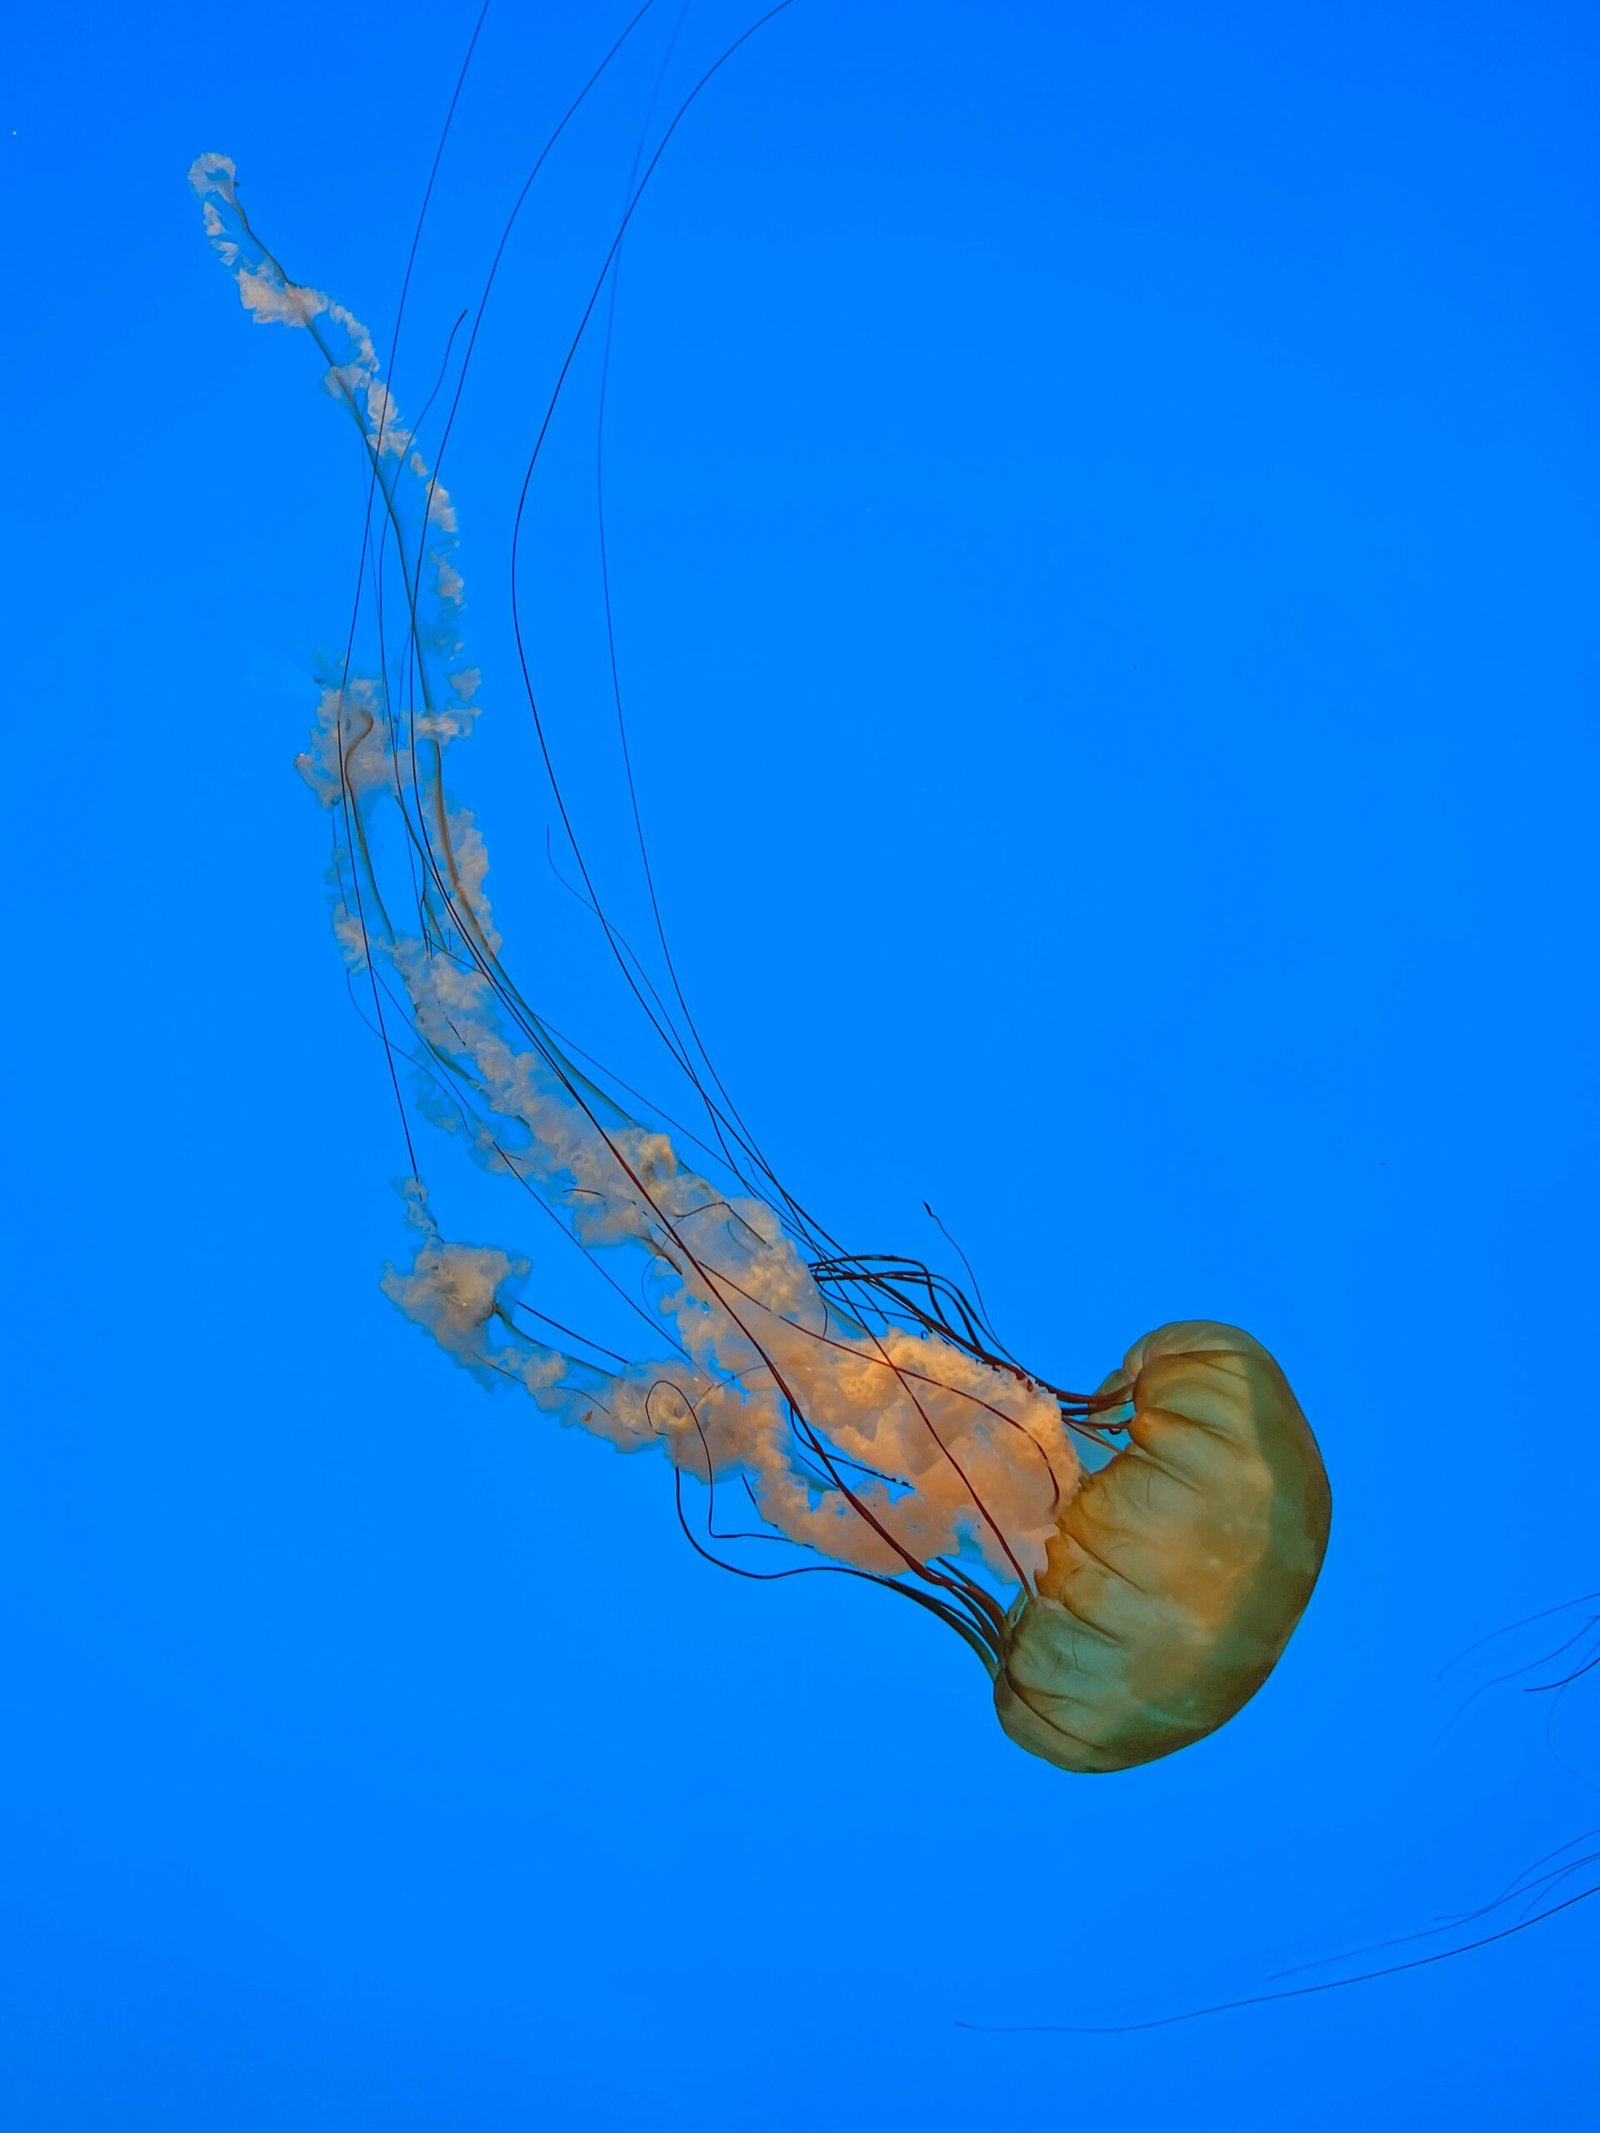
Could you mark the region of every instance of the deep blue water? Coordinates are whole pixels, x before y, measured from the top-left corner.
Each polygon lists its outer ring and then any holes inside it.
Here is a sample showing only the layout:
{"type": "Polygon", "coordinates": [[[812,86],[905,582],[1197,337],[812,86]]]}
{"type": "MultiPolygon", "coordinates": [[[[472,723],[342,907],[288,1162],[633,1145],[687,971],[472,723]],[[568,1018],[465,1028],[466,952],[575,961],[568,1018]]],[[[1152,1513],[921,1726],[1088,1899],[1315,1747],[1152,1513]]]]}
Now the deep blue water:
{"type": "MultiPolygon", "coordinates": [[[[234,155],[253,215],[291,269],[386,332],[470,12],[396,4],[380,16],[253,0],[221,12],[42,11],[23,30],[9,97],[4,279],[24,300],[10,370],[11,1358],[0,1459],[0,2118],[34,2129],[1010,2127],[1399,2128],[1591,2123],[1600,1901],[1425,1971],[1133,2037],[979,2034],[958,2024],[1130,2022],[1270,1989],[1273,1973],[1466,1912],[1600,1816],[1600,1694],[1486,1693],[1435,1739],[1496,1654],[1438,1676],[1474,1638],[1595,1587],[1593,815],[1597,536],[1595,18],[1579,5],[793,5],[717,76],[675,137],[624,249],[607,409],[607,507],[620,656],[642,801],[681,974],[721,1070],[791,1187],[856,1246],[949,1260],[924,1201],[958,1238],[1011,1345],[1058,1382],[1094,1384],[1149,1325],[1201,1313],[1247,1324],[1280,1355],[1322,1439],[1337,1501],[1328,1570],[1280,1671],[1237,1721],[1195,1750],[1118,1779],[1072,1781],[1004,1740],[973,1658],[920,1613],[841,1579],[753,1587],[712,1571],[682,1541],[664,1465],[620,1458],[455,1372],[378,1293],[402,1239],[396,1118],[325,931],[326,826],[295,777],[319,650],[342,643],[360,534],[361,469],[302,337],[250,325],[205,243],[183,173],[202,148],[234,155]]],[[[664,0],[542,175],[499,280],[448,468],[487,709],[458,776],[490,839],[506,953],[559,1027],[647,1078],[651,1047],[545,855],[550,808],[505,629],[508,526],[532,432],[612,231],[678,0],[664,0]]],[[[491,11],[418,258],[399,393],[423,398],[533,152],[624,19],[596,3],[491,11]]],[[[573,803],[626,931],[646,923],[611,730],[595,547],[596,348],[585,345],[539,470],[522,579],[544,701],[573,803]]],[[[657,123],[750,14],[696,0],[672,55],[657,123]]],[[[437,1194],[466,1233],[509,1226],[497,1194],[441,1150],[437,1194]]],[[[524,1234],[552,1308],[568,1276],[524,1234]]]]}

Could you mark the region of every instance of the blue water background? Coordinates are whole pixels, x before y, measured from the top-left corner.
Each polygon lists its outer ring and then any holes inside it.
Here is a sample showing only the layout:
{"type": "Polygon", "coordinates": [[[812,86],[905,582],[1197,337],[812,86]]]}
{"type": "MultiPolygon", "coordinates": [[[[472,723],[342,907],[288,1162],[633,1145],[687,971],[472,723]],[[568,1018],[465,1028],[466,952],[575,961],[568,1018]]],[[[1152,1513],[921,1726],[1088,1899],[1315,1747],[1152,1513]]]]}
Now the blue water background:
{"type": "MultiPolygon", "coordinates": [[[[794,5],[717,78],[675,140],[626,246],[609,390],[607,499],[619,650],[643,809],[681,975],[719,1067],[790,1186],[855,1247],[950,1257],[924,1201],[964,1247],[1010,1345],[1058,1382],[1093,1384],[1151,1324],[1199,1313],[1242,1321],[1280,1354],[1324,1443],[1337,1505],[1328,1571],[1282,1669],[1237,1722],[1191,1753],[1111,1781],[1072,1781],[1004,1740],[973,1657],[925,1616],[841,1579],[747,1586],[697,1560],[673,1520],[669,1476],[485,1395],[394,1314],[376,1277],[403,1249],[395,1116],[325,931],[326,824],[294,776],[318,650],[343,641],[360,527],[361,467],[302,338],[246,322],[183,182],[194,153],[223,149],[287,266],[390,334],[401,270],[469,12],[465,9],[43,9],[12,37],[3,272],[17,303],[9,420],[9,1362],[0,1450],[0,2117],[18,2129],[789,2129],[1073,2124],[1267,2130],[1592,2123],[1600,1902],[1483,1953],[1379,1984],[1131,2038],[979,2035],[958,2023],[1115,2023],[1263,1990],[1276,1971],[1464,1911],[1600,1815],[1595,1702],[1490,1694],[1437,1744],[1463,1678],[1438,1673],[1474,1637],[1596,1585],[1594,935],[1597,518],[1595,15],[1580,5],[794,5]]],[[[455,779],[488,834],[508,959],[555,1023],[648,1085],[652,1049],[545,853],[551,810],[506,634],[507,533],[532,433],[615,220],[676,0],[552,159],[507,258],[449,464],[486,714],[455,779]]],[[[648,933],[611,721],[595,562],[596,347],[585,346],[533,492],[522,590],[544,705],[584,840],[624,931],[648,933]]],[[[491,14],[419,264],[397,392],[417,407],[534,150],[623,17],[593,4],[491,14]]],[[[578,1292],[520,1209],[439,1146],[430,1170],[449,1227],[531,1252],[557,1316],[578,1292]]],[[[708,0],[685,23],[662,110],[748,17],[708,0]]]]}

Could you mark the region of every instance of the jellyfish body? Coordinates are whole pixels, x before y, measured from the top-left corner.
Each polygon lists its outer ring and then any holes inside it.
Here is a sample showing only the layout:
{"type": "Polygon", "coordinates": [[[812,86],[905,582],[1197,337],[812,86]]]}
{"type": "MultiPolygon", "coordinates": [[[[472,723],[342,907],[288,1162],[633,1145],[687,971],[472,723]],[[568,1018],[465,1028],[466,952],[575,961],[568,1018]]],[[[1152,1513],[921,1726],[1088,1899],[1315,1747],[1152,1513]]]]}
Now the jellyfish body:
{"type": "MultiPolygon", "coordinates": [[[[543,1414],[630,1451],[658,1449],[672,1466],[678,1519],[698,1552],[756,1579],[841,1570],[900,1591],[957,1633],[988,1668],[1002,1725],[1016,1743],[1068,1771],[1119,1770],[1170,1752],[1215,1729],[1258,1688],[1282,1651],[1314,1584],[1328,1533],[1329,1491],[1313,1439],[1277,1364],[1248,1334],[1193,1320],[1147,1335],[1096,1395],[1070,1393],[1019,1365],[957,1287],[916,1260],[847,1253],[784,1188],[710,1069],[655,987],[633,987],[701,1111],[700,1132],[674,1124],[589,1059],[582,1070],[508,969],[485,887],[489,854],[480,828],[446,788],[447,766],[475,722],[480,675],[463,646],[455,505],[398,409],[368,329],[331,297],[290,279],[248,221],[228,158],[207,154],[191,170],[210,239],[254,321],[305,331],[321,356],[328,393],[356,427],[368,485],[371,579],[396,591],[378,610],[366,671],[347,657],[324,676],[302,775],[335,824],[328,878],[334,930],[397,1100],[454,1134],[483,1168],[535,1200],[648,1329],[655,1359],[629,1361],[518,1299],[531,1263],[521,1252],[449,1240],[437,1228],[402,1104],[414,1257],[383,1282],[399,1309],[485,1384],[518,1386],[543,1414]],[[729,1561],[722,1549],[783,1542],[803,1559],[779,1568],[771,1553],[729,1561]],[[618,1254],[645,1258],[636,1294],[608,1269],[618,1254]],[[705,1491],[701,1533],[684,1511],[684,1477],[705,1491]],[[718,1514],[718,1490],[741,1493],[735,1531],[718,1514]],[[1086,1476],[1079,1445],[1114,1455],[1086,1476]]],[[[562,817],[604,942],[630,978],[636,959],[608,922],[563,806],[562,817]]]]}
{"type": "Polygon", "coordinates": [[[1162,1327],[1135,1344],[1098,1396],[1131,1404],[1127,1445],[1084,1481],[1064,1511],[1044,1569],[1011,1609],[994,1702],[1003,1728],[1019,1745],[1070,1772],[1099,1773],[1126,1769],[1172,1752],[1216,1730],[1259,1689],[1284,1649],[1317,1581],[1329,1534],[1332,1496],[1315,1439],[1280,1367],[1262,1345],[1239,1329],[1209,1321],[1184,1321],[1162,1327]]]}

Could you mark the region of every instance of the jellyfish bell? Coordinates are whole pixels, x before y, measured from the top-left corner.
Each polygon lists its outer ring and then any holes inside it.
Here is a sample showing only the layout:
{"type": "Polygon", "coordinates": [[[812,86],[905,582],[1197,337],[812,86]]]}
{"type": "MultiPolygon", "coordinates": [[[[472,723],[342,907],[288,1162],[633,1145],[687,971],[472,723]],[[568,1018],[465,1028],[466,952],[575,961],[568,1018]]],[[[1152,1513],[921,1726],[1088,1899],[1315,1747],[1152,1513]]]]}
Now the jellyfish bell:
{"type": "Polygon", "coordinates": [[[1009,1610],[994,1700],[1001,1725],[1017,1744],[1071,1772],[1112,1772],[1153,1760],[1211,1734],[1257,1692],[1280,1657],[1317,1581],[1329,1535],[1332,1496],[1315,1439],[1281,1369],[1262,1345],[1237,1328],[1208,1320],[1166,1324],[1136,1343],[1096,1397],[1131,1409],[1125,1446],[1083,1482],[1065,1506],[1042,1571],[1009,1610]]]}
{"type": "MultiPolygon", "coordinates": [[[[1210,1321],[1179,1321],[1144,1337],[1093,1396],[1057,1388],[1007,1354],[981,1306],[918,1260],[848,1253],[783,1186],[716,1075],[683,999],[657,914],[663,984],[612,924],[573,827],[517,631],[522,687],[588,909],[697,1113],[689,1126],[639,1099],[553,1029],[513,974],[488,902],[484,831],[446,785],[477,718],[481,670],[467,659],[456,509],[433,456],[397,402],[371,334],[341,303],[291,278],[251,225],[229,160],[207,154],[190,171],[209,237],[254,322],[304,331],[318,350],[329,395],[358,431],[368,498],[358,605],[369,635],[322,677],[301,775],[333,821],[329,903],[353,994],[383,1052],[407,1149],[412,1258],[383,1279],[390,1300],[454,1360],[491,1385],[516,1385],[541,1413],[629,1452],[659,1450],[672,1468],[679,1523],[699,1552],[757,1580],[831,1570],[901,1592],[954,1630],[988,1668],[1001,1725],[1016,1744],[1069,1772],[1117,1771],[1171,1752],[1215,1730],[1259,1688],[1287,1643],[1315,1582],[1327,1537],[1330,1493],[1313,1438],[1277,1364],[1251,1336],[1210,1321]],[[445,1237],[416,1157],[412,1117],[451,1128],[484,1168],[528,1196],[650,1331],[646,1357],[633,1362],[560,1324],[540,1308],[537,1266],[521,1250],[445,1237]],[[643,1254],[643,1293],[613,1272],[619,1256],[643,1254]],[[785,1544],[797,1559],[776,1562],[760,1543],[785,1544]],[[684,1481],[703,1492],[691,1525],[684,1481]]],[[[620,231],[602,265],[529,459],[517,524],[566,374],[615,260],[620,231]]],[[[679,108],[631,196],[623,227],[673,130],[715,66],[679,108]]],[[[489,294],[485,289],[454,387],[458,400],[489,294]]]]}

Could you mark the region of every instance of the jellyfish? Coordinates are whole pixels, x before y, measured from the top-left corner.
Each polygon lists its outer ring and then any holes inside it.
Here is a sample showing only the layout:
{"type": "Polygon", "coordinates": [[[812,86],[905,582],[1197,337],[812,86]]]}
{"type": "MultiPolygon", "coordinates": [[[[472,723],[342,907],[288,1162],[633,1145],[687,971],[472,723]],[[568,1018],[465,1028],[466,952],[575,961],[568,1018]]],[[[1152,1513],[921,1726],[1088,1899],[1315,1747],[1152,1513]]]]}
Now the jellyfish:
{"type": "MultiPolygon", "coordinates": [[[[483,676],[463,638],[464,579],[456,501],[440,477],[454,403],[433,446],[400,407],[373,335],[345,305],[291,275],[252,226],[229,158],[204,153],[189,172],[209,237],[252,321],[301,333],[315,348],[328,394],[358,434],[367,502],[358,632],[318,676],[312,736],[296,767],[331,824],[328,884],[333,929],[353,996],[380,1045],[405,1147],[410,1258],[383,1274],[383,1289],[404,1316],[484,1384],[516,1387],[543,1414],[628,1452],[664,1454],[684,1535],[701,1554],[757,1581],[826,1572],[876,1583],[910,1599],[960,1637],[986,1669],[1000,1726],[1024,1750],[1071,1774],[1122,1772],[1204,1739],[1256,1694],[1282,1654],[1316,1584],[1329,1534],[1331,1493],[1316,1442],[1281,1367],[1248,1332],[1207,1318],[1179,1318],[1139,1337],[1092,1394],[1055,1386],[1011,1355],[974,1296],[916,1258],[848,1251],[781,1183],[708,1058],[661,933],[663,978],[616,928],[566,811],[520,628],[520,672],[583,904],[696,1111],[685,1121],[626,1088],[545,1017],[514,969],[494,918],[484,829],[457,795],[458,765],[479,714],[483,676]],[[585,1259],[642,1328],[635,1358],[602,1347],[539,1309],[530,1253],[444,1234],[417,1153],[416,1122],[450,1136],[585,1259]]],[[[737,45],[701,78],[641,167],[571,343],[568,366],[599,303],[629,219],[679,121],[737,45]]],[[[489,292],[485,290],[453,388],[458,402],[489,292]]],[[[567,374],[563,365],[537,437],[536,460],[567,374]]]]}

